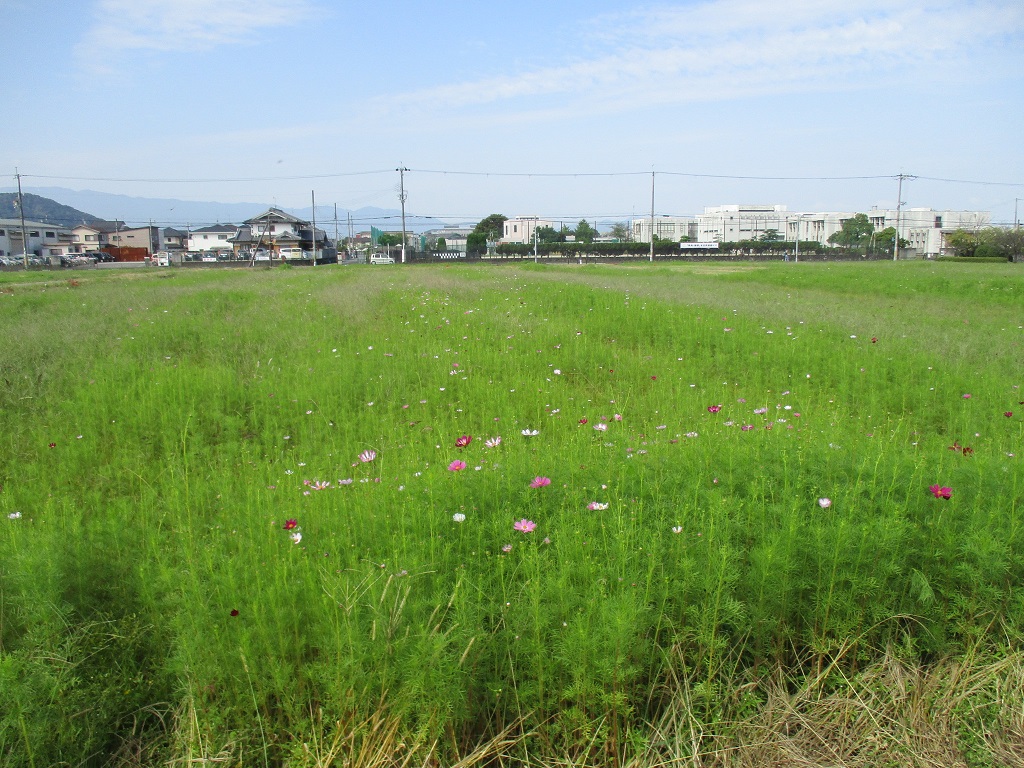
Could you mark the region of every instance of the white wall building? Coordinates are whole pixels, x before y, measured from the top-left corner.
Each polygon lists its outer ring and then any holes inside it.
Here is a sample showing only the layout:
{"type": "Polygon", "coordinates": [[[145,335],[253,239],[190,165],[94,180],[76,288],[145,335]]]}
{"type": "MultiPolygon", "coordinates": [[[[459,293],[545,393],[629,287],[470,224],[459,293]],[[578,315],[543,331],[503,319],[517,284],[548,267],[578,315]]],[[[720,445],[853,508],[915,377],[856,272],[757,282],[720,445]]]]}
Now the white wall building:
{"type": "Polygon", "coordinates": [[[222,225],[218,224],[197,229],[188,233],[187,242],[187,251],[192,252],[230,252],[234,249],[232,239],[240,228],[234,225],[222,225]]]}
{"type": "MultiPolygon", "coordinates": [[[[691,241],[699,240],[697,221],[694,217],[684,216],[654,216],[654,233],[660,239],[678,242],[684,237],[691,241]]],[[[651,217],[633,219],[633,239],[637,242],[651,242],[651,217]]]]}
{"type": "Polygon", "coordinates": [[[756,240],[768,230],[774,229],[784,236],[789,215],[785,205],[741,205],[732,204],[706,207],[703,214],[697,216],[697,240],[704,242],[733,242],[741,240],[756,240]]]}
{"type": "MultiPolygon", "coordinates": [[[[946,249],[946,237],[958,229],[974,231],[991,225],[991,213],[982,211],[966,211],[936,210],[929,208],[904,208],[899,211],[898,233],[900,237],[908,241],[909,247],[917,255],[932,257],[943,254],[946,249]]],[[[882,209],[872,208],[867,214],[876,232],[889,227],[897,228],[897,211],[893,209],[882,209]]]]}
{"type": "Polygon", "coordinates": [[[557,230],[556,222],[533,216],[520,216],[504,221],[501,243],[533,243],[535,229],[543,227],[550,227],[557,230]]]}
{"type": "Polygon", "coordinates": [[[46,257],[63,255],[71,251],[72,236],[69,228],[25,219],[25,227],[28,243],[27,250],[23,242],[20,217],[10,219],[0,219],[0,256],[17,256],[27,251],[30,256],[34,255],[46,257]]]}

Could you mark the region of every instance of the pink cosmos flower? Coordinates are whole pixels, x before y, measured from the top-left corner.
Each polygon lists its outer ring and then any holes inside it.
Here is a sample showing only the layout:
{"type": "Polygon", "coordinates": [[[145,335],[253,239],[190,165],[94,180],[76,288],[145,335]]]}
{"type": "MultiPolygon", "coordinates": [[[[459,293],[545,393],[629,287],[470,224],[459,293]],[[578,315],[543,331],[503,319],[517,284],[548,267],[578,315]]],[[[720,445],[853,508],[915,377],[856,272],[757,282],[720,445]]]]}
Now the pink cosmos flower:
{"type": "Polygon", "coordinates": [[[314,490],[322,490],[327,489],[330,485],[330,481],[319,481],[317,480],[312,483],[310,487],[314,490]]]}
{"type": "Polygon", "coordinates": [[[515,530],[526,533],[532,532],[536,527],[536,523],[527,519],[522,519],[516,522],[515,522],[513,526],[515,530]]]}
{"type": "Polygon", "coordinates": [[[602,422],[594,425],[594,429],[597,431],[602,431],[602,432],[607,430],[607,424],[602,422]]]}
{"type": "Polygon", "coordinates": [[[460,460],[454,460],[448,467],[448,471],[460,471],[466,468],[467,464],[460,460]]]}
{"type": "Polygon", "coordinates": [[[832,503],[831,499],[827,498],[828,497],[818,498],[818,504],[822,509],[826,509],[830,507],[832,503]]]}
{"type": "Polygon", "coordinates": [[[550,478],[540,476],[536,476],[530,484],[530,488],[538,488],[550,485],[551,481],[550,478]]]}
{"type": "Polygon", "coordinates": [[[598,511],[607,509],[609,505],[606,503],[602,503],[595,501],[591,502],[587,505],[587,509],[591,511],[598,511]]]}
{"type": "Polygon", "coordinates": [[[358,458],[360,462],[367,463],[371,462],[377,457],[376,450],[368,449],[359,454],[358,458]]]}
{"type": "Polygon", "coordinates": [[[456,447],[461,448],[468,446],[472,441],[472,437],[468,435],[463,435],[456,439],[455,443],[456,447]]]}
{"type": "Polygon", "coordinates": [[[962,395],[962,399],[971,399],[972,395],[970,393],[966,393],[962,395]]]}
{"type": "Polygon", "coordinates": [[[297,519],[287,519],[283,526],[283,530],[294,530],[297,526],[297,519]]]}
{"type": "Polygon", "coordinates": [[[719,405],[716,405],[708,406],[707,410],[712,414],[720,412],[720,411],[722,407],[719,403],[719,405]]]}
{"type": "Polygon", "coordinates": [[[935,498],[942,498],[947,500],[951,498],[952,490],[950,487],[941,486],[938,484],[934,484],[929,487],[929,491],[933,494],[935,498]]]}
{"type": "Polygon", "coordinates": [[[512,544],[509,543],[502,546],[502,550],[505,554],[506,553],[510,552],[512,548],[512,544]]]}
{"type": "Polygon", "coordinates": [[[501,445],[502,440],[500,436],[496,436],[485,441],[485,446],[489,448],[493,448],[501,445]]]}
{"type": "Polygon", "coordinates": [[[617,413],[613,415],[613,419],[616,421],[622,421],[623,417],[622,414],[617,413]]]}
{"type": "Polygon", "coordinates": [[[741,427],[741,431],[749,431],[754,429],[754,425],[742,425],[741,427]]]}

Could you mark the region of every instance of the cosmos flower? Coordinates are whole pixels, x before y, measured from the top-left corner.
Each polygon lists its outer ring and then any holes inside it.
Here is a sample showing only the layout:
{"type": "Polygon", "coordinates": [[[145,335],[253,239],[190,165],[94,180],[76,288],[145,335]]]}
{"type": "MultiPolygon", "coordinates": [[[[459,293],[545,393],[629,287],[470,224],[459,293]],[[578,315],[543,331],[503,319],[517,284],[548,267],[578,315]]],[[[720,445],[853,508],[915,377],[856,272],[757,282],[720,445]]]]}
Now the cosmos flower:
{"type": "Polygon", "coordinates": [[[712,414],[720,412],[722,406],[720,404],[716,405],[708,406],[707,410],[712,414]]]}
{"type": "Polygon", "coordinates": [[[467,516],[463,513],[455,513],[452,517],[453,521],[459,523],[464,522],[467,516]]]}
{"type": "Polygon", "coordinates": [[[531,430],[527,428],[521,431],[521,435],[529,437],[535,436],[539,434],[539,430],[531,430]]]}
{"type": "Polygon", "coordinates": [[[328,481],[317,481],[319,480],[311,482],[313,483],[309,486],[314,490],[323,490],[328,488],[332,484],[328,481]]]}
{"type": "Polygon", "coordinates": [[[551,481],[550,478],[540,476],[536,476],[530,484],[530,488],[538,488],[550,485],[551,481]]]}
{"type": "Polygon", "coordinates": [[[951,498],[952,490],[950,487],[941,486],[938,484],[934,484],[929,487],[929,491],[933,494],[935,498],[940,498],[948,500],[951,498]]]}
{"type": "Polygon", "coordinates": [[[493,448],[501,445],[502,440],[500,436],[496,436],[485,441],[485,446],[489,448],[493,448]]]}
{"type": "Polygon", "coordinates": [[[1012,411],[1008,411],[1003,413],[1003,415],[1008,418],[1010,418],[1013,416],[1013,412],[1012,411]]]}
{"type": "Polygon", "coordinates": [[[673,526],[671,530],[675,534],[680,534],[683,530],[682,526],[673,526]]]}
{"type": "Polygon", "coordinates": [[[359,454],[358,458],[360,462],[367,463],[372,462],[377,456],[376,450],[368,449],[359,454]]]}
{"type": "Polygon", "coordinates": [[[8,514],[8,518],[12,520],[20,519],[22,517],[22,513],[19,511],[15,511],[8,514]]]}
{"type": "Polygon", "coordinates": [[[297,528],[298,524],[296,519],[287,519],[283,526],[283,530],[289,531],[293,530],[297,528]]]}
{"type": "Polygon", "coordinates": [[[832,503],[831,498],[823,497],[818,499],[818,504],[822,509],[826,509],[830,507],[832,503]]]}
{"type": "Polygon", "coordinates": [[[466,468],[467,464],[460,460],[456,460],[450,463],[447,470],[452,471],[460,471],[466,468]]]}
{"type": "Polygon", "coordinates": [[[510,552],[512,548],[512,545],[513,544],[509,543],[502,546],[502,550],[505,554],[506,553],[510,552]]]}
{"type": "Polygon", "coordinates": [[[593,428],[597,431],[602,432],[607,430],[607,424],[603,422],[595,424],[593,428]]]}
{"type": "Polygon", "coordinates": [[[457,438],[455,442],[456,447],[461,448],[468,446],[472,441],[472,437],[468,435],[464,435],[457,438]]]}
{"type": "Polygon", "coordinates": [[[236,609],[232,609],[229,614],[231,617],[235,617],[239,616],[239,611],[236,609]]]}
{"type": "Polygon", "coordinates": [[[515,522],[513,526],[516,531],[527,533],[532,532],[536,527],[536,522],[526,519],[522,519],[516,522],[515,522]]]}
{"type": "Polygon", "coordinates": [[[290,537],[293,543],[297,544],[301,542],[302,538],[302,534],[298,531],[293,531],[290,537]]]}
{"type": "Polygon", "coordinates": [[[588,423],[588,419],[585,417],[581,418],[580,418],[578,423],[581,425],[584,425],[588,423]]]}
{"type": "Polygon", "coordinates": [[[587,505],[587,509],[591,511],[597,511],[604,510],[608,508],[608,503],[601,503],[596,501],[592,501],[587,505]]]}

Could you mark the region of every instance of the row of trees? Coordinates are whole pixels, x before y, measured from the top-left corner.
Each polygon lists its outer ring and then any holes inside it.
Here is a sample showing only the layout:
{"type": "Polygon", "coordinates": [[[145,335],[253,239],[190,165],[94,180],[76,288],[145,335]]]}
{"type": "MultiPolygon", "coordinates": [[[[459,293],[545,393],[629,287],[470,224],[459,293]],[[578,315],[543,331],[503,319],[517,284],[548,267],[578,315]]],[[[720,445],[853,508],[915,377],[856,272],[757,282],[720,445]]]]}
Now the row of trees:
{"type": "Polygon", "coordinates": [[[959,229],[948,236],[947,243],[953,250],[955,256],[973,258],[1001,258],[1010,261],[1024,261],[1024,231],[1016,227],[1009,229],[994,227],[988,227],[975,232],[959,229]]]}
{"type": "MultiPolygon", "coordinates": [[[[888,227],[876,232],[867,215],[859,213],[850,219],[844,222],[841,230],[831,235],[827,240],[830,244],[853,251],[863,251],[865,255],[892,255],[896,238],[896,231],[894,227],[888,227]]],[[[909,241],[900,238],[898,246],[902,249],[909,245],[909,241]]]]}
{"type": "MultiPolygon", "coordinates": [[[[563,225],[558,230],[550,226],[537,227],[536,238],[539,245],[550,245],[572,241],[583,244],[592,244],[599,235],[599,230],[585,219],[581,219],[573,229],[563,225]]],[[[487,240],[494,241],[499,240],[503,236],[504,222],[509,218],[501,214],[492,214],[478,223],[467,239],[467,250],[471,252],[482,252],[486,250],[487,240]]],[[[618,222],[611,227],[610,236],[623,243],[632,241],[632,234],[626,222],[618,222]]]]}

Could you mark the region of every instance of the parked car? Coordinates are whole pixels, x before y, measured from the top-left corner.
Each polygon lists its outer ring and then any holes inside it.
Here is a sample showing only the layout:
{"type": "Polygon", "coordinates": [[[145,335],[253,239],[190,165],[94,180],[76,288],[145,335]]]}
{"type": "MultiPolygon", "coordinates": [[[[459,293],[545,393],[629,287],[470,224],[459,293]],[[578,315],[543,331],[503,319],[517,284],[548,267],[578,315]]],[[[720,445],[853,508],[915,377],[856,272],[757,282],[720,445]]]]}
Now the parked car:
{"type": "Polygon", "coordinates": [[[369,261],[370,264],[396,264],[395,260],[391,256],[384,254],[371,254],[369,261]]]}

